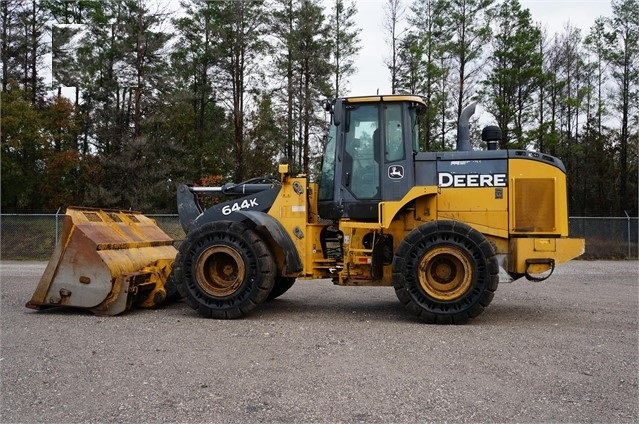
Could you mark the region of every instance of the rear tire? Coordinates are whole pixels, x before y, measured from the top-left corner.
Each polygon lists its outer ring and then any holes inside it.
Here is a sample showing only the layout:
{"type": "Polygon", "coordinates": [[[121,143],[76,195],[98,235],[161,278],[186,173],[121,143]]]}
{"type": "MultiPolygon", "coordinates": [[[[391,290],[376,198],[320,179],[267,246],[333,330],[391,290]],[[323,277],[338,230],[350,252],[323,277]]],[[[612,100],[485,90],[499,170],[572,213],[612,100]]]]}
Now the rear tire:
{"type": "Polygon", "coordinates": [[[427,323],[450,324],[462,324],[482,313],[492,300],[499,281],[499,269],[494,248],[480,232],[461,222],[443,220],[426,223],[411,231],[398,247],[393,263],[393,283],[397,296],[407,309],[427,323]]]}
{"type": "Polygon", "coordinates": [[[177,289],[191,307],[203,316],[221,319],[231,319],[240,317],[249,313],[267,299],[273,287],[276,267],[273,257],[268,246],[256,232],[241,223],[219,221],[206,224],[190,233],[180,247],[175,263],[174,273],[177,289]]]}

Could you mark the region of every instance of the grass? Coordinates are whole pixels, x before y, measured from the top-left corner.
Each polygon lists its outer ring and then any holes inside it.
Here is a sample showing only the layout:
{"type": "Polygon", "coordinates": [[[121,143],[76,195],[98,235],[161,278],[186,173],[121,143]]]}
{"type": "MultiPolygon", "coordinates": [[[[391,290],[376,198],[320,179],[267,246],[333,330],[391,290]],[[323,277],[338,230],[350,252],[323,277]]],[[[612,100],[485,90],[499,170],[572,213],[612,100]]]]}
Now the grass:
{"type": "Polygon", "coordinates": [[[602,238],[587,238],[585,252],[580,258],[586,260],[614,260],[637,259],[637,254],[638,244],[632,241],[628,247],[627,242],[622,244],[617,240],[613,240],[602,238]],[[629,246],[631,256],[628,258],[628,248],[629,246]]]}
{"type": "MultiPolygon", "coordinates": [[[[22,216],[3,216],[1,223],[0,246],[0,257],[4,260],[48,260],[52,253],[56,243],[55,224],[55,217],[47,216],[22,216]]],[[[60,230],[62,223],[62,217],[59,218],[60,230]]]]}

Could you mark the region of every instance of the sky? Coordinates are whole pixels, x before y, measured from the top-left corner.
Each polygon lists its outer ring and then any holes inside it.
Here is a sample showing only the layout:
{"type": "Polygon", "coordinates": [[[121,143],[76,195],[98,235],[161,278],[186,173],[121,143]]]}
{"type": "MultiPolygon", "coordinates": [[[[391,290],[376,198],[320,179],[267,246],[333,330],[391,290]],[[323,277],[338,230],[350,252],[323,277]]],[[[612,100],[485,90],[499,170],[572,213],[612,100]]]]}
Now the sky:
{"type": "MultiPolygon", "coordinates": [[[[390,93],[390,76],[389,72],[383,63],[387,56],[388,46],[383,27],[383,6],[387,0],[355,0],[358,10],[355,20],[360,25],[361,50],[356,60],[357,71],[349,80],[349,95],[355,95],[386,94],[390,93]]],[[[582,29],[582,34],[586,34],[598,16],[612,16],[610,0],[520,0],[522,7],[530,10],[533,21],[546,28],[551,35],[562,31],[566,24],[582,29]]],[[[407,5],[411,0],[403,0],[407,5]]]]}

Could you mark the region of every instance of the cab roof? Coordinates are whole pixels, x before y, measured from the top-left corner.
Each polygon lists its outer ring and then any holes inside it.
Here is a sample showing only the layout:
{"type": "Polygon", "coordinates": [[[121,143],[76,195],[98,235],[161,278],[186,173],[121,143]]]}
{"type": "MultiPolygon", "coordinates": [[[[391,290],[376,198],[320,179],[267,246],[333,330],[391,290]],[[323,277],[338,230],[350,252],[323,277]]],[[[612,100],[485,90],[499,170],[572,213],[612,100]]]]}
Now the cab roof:
{"type": "Polygon", "coordinates": [[[421,96],[414,95],[376,95],[372,96],[359,96],[347,97],[343,98],[344,102],[349,103],[360,103],[383,102],[411,102],[418,103],[425,106],[425,103],[421,96]]]}

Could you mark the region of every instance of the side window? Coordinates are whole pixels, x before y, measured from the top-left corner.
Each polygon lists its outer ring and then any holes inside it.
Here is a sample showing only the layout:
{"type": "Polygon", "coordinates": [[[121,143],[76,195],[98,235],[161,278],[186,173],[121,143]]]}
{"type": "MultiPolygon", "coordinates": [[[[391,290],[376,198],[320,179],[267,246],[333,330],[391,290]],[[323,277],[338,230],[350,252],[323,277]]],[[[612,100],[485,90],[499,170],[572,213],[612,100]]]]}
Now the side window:
{"type": "Polygon", "coordinates": [[[419,130],[419,124],[418,115],[421,111],[416,107],[411,107],[409,110],[409,116],[411,124],[412,130],[411,132],[412,136],[412,144],[413,152],[416,153],[420,151],[419,140],[420,133],[419,130]]]}
{"type": "Polygon", "coordinates": [[[403,140],[403,125],[401,108],[401,104],[390,104],[385,107],[385,126],[386,130],[385,145],[385,162],[392,162],[401,160],[405,158],[405,148],[403,140]]]}

